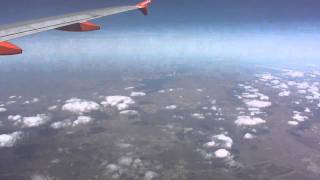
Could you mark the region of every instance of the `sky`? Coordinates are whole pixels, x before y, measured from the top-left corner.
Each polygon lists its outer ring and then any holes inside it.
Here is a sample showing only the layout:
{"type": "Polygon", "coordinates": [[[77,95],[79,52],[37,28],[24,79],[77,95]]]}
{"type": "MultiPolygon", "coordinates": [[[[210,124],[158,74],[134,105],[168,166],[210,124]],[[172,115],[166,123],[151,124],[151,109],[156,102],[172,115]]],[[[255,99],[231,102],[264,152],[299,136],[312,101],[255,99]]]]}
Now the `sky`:
{"type": "MultiPolygon", "coordinates": [[[[184,57],[188,58],[201,57],[206,58],[277,59],[298,59],[309,59],[318,60],[320,56],[316,49],[320,46],[320,39],[318,18],[320,18],[320,2],[313,0],[267,0],[154,0],[150,10],[150,15],[146,17],[142,16],[139,11],[126,13],[95,20],[93,21],[103,26],[101,31],[80,34],[51,31],[15,40],[13,42],[23,47],[28,55],[22,55],[29,58],[37,56],[43,58],[60,56],[77,58],[82,53],[86,55],[93,51],[95,56],[130,57],[138,51],[140,56],[152,58],[159,57],[163,58],[184,57]],[[88,50],[74,53],[68,47],[88,50]],[[38,51],[39,47],[47,49],[44,54],[38,51]]],[[[0,24],[6,24],[19,21],[34,19],[91,9],[121,5],[135,4],[140,1],[132,0],[13,0],[1,2],[0,24]]]]}
{"type": "MultiPolygon", "coordinates": [[[[282,0],[280,1],[272,0],[187,0],[153,0],[153,4],[151,8],[151,18],[147,19],[148,25],[165,26],[187,25],[190,26],[195,25],[199,26],[236,24],[242,26],[257,24],[288,23],[305,23],[316,22],[320,15],[319,7],[320,2],[313,0],[282,0]]],[[[1,18],[1,23],[7,23],[16,21],[43,17],[84,10],[111,6],[132,4],[136,4],[139,0],[52,0],[12,0],[1,2],[1,9],[0,16],[6,18],[1,18]]],[[[113,23],[132,23],[136,24],[135,16],[131,15],[132,19],[121,15],[110,20],[113,23]]],[[[109,18],[105,20],[106,24],[110,19],[109,18]]]]}

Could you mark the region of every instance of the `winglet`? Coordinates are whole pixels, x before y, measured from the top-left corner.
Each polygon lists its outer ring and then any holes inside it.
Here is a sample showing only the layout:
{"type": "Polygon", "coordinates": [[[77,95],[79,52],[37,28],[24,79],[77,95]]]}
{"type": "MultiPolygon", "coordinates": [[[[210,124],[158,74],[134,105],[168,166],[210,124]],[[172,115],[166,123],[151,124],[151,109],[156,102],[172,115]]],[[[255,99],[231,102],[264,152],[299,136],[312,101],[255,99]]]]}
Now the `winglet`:
{"type": "Polygon", "coordinates": [[[151,0],[144,0],[144,1],[137,4],[136,7],[140,9],[139,10],[145,15],[148,15],[148,7],[151,3],[151,0]]]}

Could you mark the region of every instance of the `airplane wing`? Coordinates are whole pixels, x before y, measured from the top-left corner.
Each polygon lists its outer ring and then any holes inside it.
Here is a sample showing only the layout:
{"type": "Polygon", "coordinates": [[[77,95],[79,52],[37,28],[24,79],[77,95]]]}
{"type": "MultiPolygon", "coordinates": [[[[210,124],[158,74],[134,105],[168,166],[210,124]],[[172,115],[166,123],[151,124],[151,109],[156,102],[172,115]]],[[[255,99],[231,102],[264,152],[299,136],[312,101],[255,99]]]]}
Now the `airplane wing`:
{"type": "Polygon", "coordinates": [[[100,26],[88,21],[95,19],[116,14],[129,11],[136,10],[140,10],[144,15],[148,15],[148,7],[152,0],[144,0],[144,1],[135,5],[113,7],[91,10],[58,16],[51,17],[35,20],[13,24],[4,26],[0,26],[0,55],[10,55],[21,54],[23,50],[19,47],[6,41],[21,37],[41,32],[54,29],[58,30],[74,32],[81,32],[99,30],[100,26]]]}

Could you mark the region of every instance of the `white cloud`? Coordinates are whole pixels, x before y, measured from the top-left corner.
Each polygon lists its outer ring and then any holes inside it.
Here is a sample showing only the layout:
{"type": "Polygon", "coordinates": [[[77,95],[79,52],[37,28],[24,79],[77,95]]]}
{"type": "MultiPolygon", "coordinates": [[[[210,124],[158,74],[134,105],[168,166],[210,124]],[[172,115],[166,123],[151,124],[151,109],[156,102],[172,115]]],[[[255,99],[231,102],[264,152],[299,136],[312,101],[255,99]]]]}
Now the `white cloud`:
{"type": "Polygon", "coordinates": [[[244,98],[253,99],[258,98],[258,95],[256,94],[242,93],[242,97],[244,98]]]}
{"type": "Polygon", "coordinates": [[[144,178],[142,179],[145,180],[153,180],[159,176],[158,173],[151,171],[147,171],[145,174],[144,178]]]}
{"type": "Polygon", "coordinates": [[[258,93],[260,91],[256,88],[250,87],[252,88],[245,89],[249,92],[254,93],[258,93]]]}
{"type": "Polygon", "coordinates": [[[9,115],[8,118],[8,120],[15,122],[20,122],[22,120],[22,116],[20,115],[9,115]]]}
{"type": "Polygon", "coordinates": [[[109,164],[109,166],[108,164],[106,168],[108,173],[112,174],[117,172],[121,170],[122,168],[119,166],[115,164],[109,164]]]}
{"type": "Polygon", "coordinates": [[[35,116],[27,117],[23,117],[22,119],[22,123],[23,123],[25,127],[35,127],[45,124],[49,119],[49,117],[47,115],[43,114],[38,114],[35,116]]]}
{"type": "Polygon", "coordinates": [[[133,158],[131,157],[125,156],[123,156],[118,159],[118,164],[124,166],[130,166],[132,164],[133,160],[133,158]]]}
{"type": "Polygon", "coordinates": [[[147,94],[143,92],[133,92],[129,95],[132,97],[139,97],[144,96],[147,94]]]}
{"type": "Polygon", "coordinates": [[[200,120],[205,119],[205,116],[203,114],[197,113],[193,113],[191,116],[197,119],[202,119],[200,120]]]}
{"type": "Polygon", "coordinates": [[[55,110],[59,107],[56,105],[54,105],[47,108],[49,109],[47,110],[51,111],[55,110]]]}
{"type": "Polygon", "coordinates": [[[260,108],[264,108],[268,107],[272,105],[272,103],[268,101],[252,100],[251,101],[247,101],[245,102],[247,106],[252,107],[260,108]]]}
{"type": "Polygon", "coordinates": [[[130,105],[134,104],[135,103],[132,98],[125,96],[108,96],[104,99],[106,100],[100,103],[105,106],[115,107],[120,111],[124,110],[130,107],[130,105]]]}
{"type": "Polygon", "coordinates": [[[304,77],[304,73],[299,71],[287,70],[283,70],[286,72],[284,73],[283,74],[283,75],[292,77],[296,78],[297,77],[304,77]]]}
{"type": "Polygon", "coordinates": [[[288,121],[288,124],[291,125],[295,126],[299,125],[299,122],[295,121],[288,121]]]}
{"type": "Polygon", "coordinates": [[[281,84],[280,83],[280,81],[278,80],[272,80],[271,83],[275,85],[281,84]]]}
{"type": "Polygon", "coordinates": [[[280,97],[285,97],[290,95],[292,93],[289,91],[283,91],[278,94],[280,97]]]}
{"type": "Polygon", "coordinates": [[[58,178],[46,175],[40,174],[35,174],[31,176],[31,180],[51,180],[58,179],[58,178]]]}
{"type": "Polygon", "coordinates": [[[16,101],[9,101],[5,103],[8,105],[10,105],[16,103],[16,101]]]}
{"type": "Polygon", "coordinates": [[[301,112],[295,111],[292,113],[294,114],[292,118],[297,121],[300,122],[302,122],[308,119],[308,117],[307,116],[303,116],[301,112]]]}
{"type": "Polygon", "coordinates": [[[311,112],[310,108],[306,107],[304,111],[304,112],[309,113],[311,112]]]}
{"type": "Polygon", "coordinates": [[[207,148],[215,147],[216,145],[215,141],[210,141],[206,143],[203,145],[203,146],[207,148]]]}
{"type": "Polygon", "coordinates": [[[252,126],[264,123],[266,123],[266,121],[258,117],[243,116],[239,116],[235,122],[235,124],[237,124],[239,126],[252,126]]]}
{"type": "Polygon", "coordinates": [[[203,89],[198,89],[195,91],[202,92],[203,92],[203,89]]]}
{"type": "Polygon", "coordinates": [[[78,114],[88,113],[94,111],[96,111],[100,109],[100,105],[97,103],[92,101],[88,101],[76,98],[72,98],[68,100],[67,100],[65,104],[62,106],[62,110],[63,110],[78,114]]]}
{"type": "Polygon", "coordinates": [[[271,80],[278,79],[278,78],[274,76],[269,73],[265,73],[260,75],[260,80],[264,82],[270,81],[271,80]]]}
{"type": "Polygon", "coordinates": [[[120,114],[132,116],[135,115],[139,115],[139,113],[137,111],[133,110],[123,110],[125,111],[121,111],[120,114]]]}
{"type": "Polygon", "coordinates": [[[30,101],[25,101],[23,104],[25,105],[26,104],[30,104],[30,101]]]}
{"type": "Polygon", "coordinates": [[[216,111],[219,109],[217,107],[213,105],[211,108],[211,110],[216,111]]]}
{"type": "Polygon", "coordinates": [[[70,119],[66,119],[66,120],[55,122],[50,125],[51,128],[55,129],[59,129],[67,127],[69,127],[73,124],[72,123],[70,119]]]}
{"type": "Polygon", "coordinates": [[[132,147],[132,144],[126,143],[122,141],[118,142],[116,145],[121,149],[126,149],[132,147]]]}
{"type": "Polygon", "coordinates": [[[45,124],[48,120],[49,122],[49,117],[47,115],[43,114],[37,114],[39,115],[28,117],[23,117],[20,115],[10,115],[8,116],[8,120],[13,122],[16,125],[21,124],[25,127],[34,127],[39,126],[45,124]]]}
{"type": "Polygon", "coordinates": [[[80,117],[76,117],[78,118],[72,122],[70,119],[66,119],[62,121],[55,122],[50,125],[51,128],[56,129],[60,129],[73,126],[74,127],[80,125],[87,124],[93,121],[94,119],[92,117],[86,116],[78,116],[80,117]]]}
{"type": "MultiPolygon", "coordinates": [[[[265,112],[257,111],[251,111],[250,114],[250,116],[255,116],[256,115],[263,114],[265,112]]],[[[240,113],[240,115],[241,115],[241,114],[240,113]]]]}
{"type": "Polygon", "coordinates": [[[312,95],[314,100],[315,99],[320,99],[320,94],[319,89],[315,83],[313,85],[309,87],[308,92],[310,92],[312,95]]]}
{"type": "Polygon", "coordinates": [[[281,83],[279,86],[279,88],[284,89],[288,89],[288,85],[284,83],[281,83]]]}
{"type": "Polygon", "coordinates": [[[22,138],[22,132],[14,132],[10,134],[4,134],[0,135],[0,147],[10,147],[14,146],[17,142],[19,140],[22,138]]]}
{"type": "Polygon", "coordinates": [[[295,86],[296,84],[296,82],[294,81],[288,81],[288,85],[291,86],[295,86]]]}
{"type": "Polygon", "coordinates": [[[252,107],[247,109],[251,112],[260,112],[260,108],[252,107]]]}
{"type": "Polygon", "coordinates": [[[204,144],[203,145],[204,149],[205,148],[211,149],[215,147],[227,149],[231,149],[233,144],[233,142],[232,138],[228,136],[225,134],[220,134],[212,136],[210,141],[204,144]]]}
{"type": "Polygon", "coordinates": [[[318,76],[320,76],[320,71],[313,71],[313,75],[314,74],[318,76]]]}
{"type": "Polygon", "coordinates": [[[308,82],[302,82],[300,83],[296,83],[297,88],[300,89],[308,89],[310,87],[308,82]]]}
{"type": "Polygon", "coordinates": [[[39,98],[33,98],[32,101],[34,103],[39,102],[39,98]]]}
{"type": "Polygon", "coordinates": [[[226,158],[230,157],[231,154],[228,150],[224,149],[219,149],[217,150],[216,150],[214,154],[216,158],[226,158]]]}
{"type": "Polygon", "coordinates": [[[306,94],[307,92],[308,91],[304,90],[300,89],[302,90],[298,90],[298,93],[301,94],[306,94]]]}
{"type": "Polygon", "coordinates": [[[236,110],[239,111],[244,111],[246,109],[243,107],[236,107],[236,110]]]}
{"type": "Polygon", "coordinates": [[[123,89],[127,90],[131,90],[135,88],[136,87],[127,87],[123,89]]]}
{"type": "Polygon", "coordinates": [[[0,113],[8,111],[7,110],[7,109],[3,107],[0,107],[0,113]]]}
{"type": "Polygon", "coordinates": [[[89,123],[93,121],[93,118],[92,118],[88,116],[80,116],[77,118],[78,119],[73,122],[73,126],[76,126],[89,123]]]}
{"type": "Polygon", "coordinates": [[[169,105],[165,107],[165,108],[169,110],[173,110],[177,108],[177,106],[175,105],[169,105]]]}
{"type": "Polygon", "coordinates": [[[216,135],[212,137],[212,139],[217,145],[217,146],[229,149],[232,147],[233,143],[233,142],[232,138],[224,134],[218,134],[220,135],[216,135]]]}
{"type": "Polygon", "coordinates": [[[299,105],[300,103],[300,101],[295,101],[292,103],[299,105]]]}
{"type": "Polygon", "coordinates": [[[209,108],[205,106],[201,108],[204,110],[208,110],[209,108]]]}
{"type": "Polygon", "coordinates": [[[250,133],[246,133],[244,136],[244,139],[254,139],[256,137],[254,135],[250,133]]]}
{"type": "Polygon", "coordinates": [[[263,94],[259,93],[260,98],[259,99],[264,101],[268,101],[269,99],[269,97],[263,94]]]}

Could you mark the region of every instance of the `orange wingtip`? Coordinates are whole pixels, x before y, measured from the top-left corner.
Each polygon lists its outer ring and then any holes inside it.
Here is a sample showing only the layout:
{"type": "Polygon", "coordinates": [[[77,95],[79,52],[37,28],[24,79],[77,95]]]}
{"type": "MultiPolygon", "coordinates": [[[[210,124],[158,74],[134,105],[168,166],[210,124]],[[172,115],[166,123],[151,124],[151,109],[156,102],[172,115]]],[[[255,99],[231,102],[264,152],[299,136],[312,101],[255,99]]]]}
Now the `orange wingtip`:
{"type": "Polygon", "coordinates": [[[5,41],[1,42],[0,43],[0,55],[13,55],[20,54],[22,53],[22,49],[15,45],[5,41]]]}
{"type": "Polygon", "coordinates": [[[138,8],[144,8],[148,7],[149,4],[151,4],[151,0],[146,0],[142,2],[141,2],[136,5],[138,8]]]}
{"type": "Polygon", "coordinates": [[[137,9],[138,7],[139,9],[144,15],[148,15],[148,7],[150,3],[151,5],[151,0],[146,0],[142,2],[141,2],[136,5],[137,9]]]}

